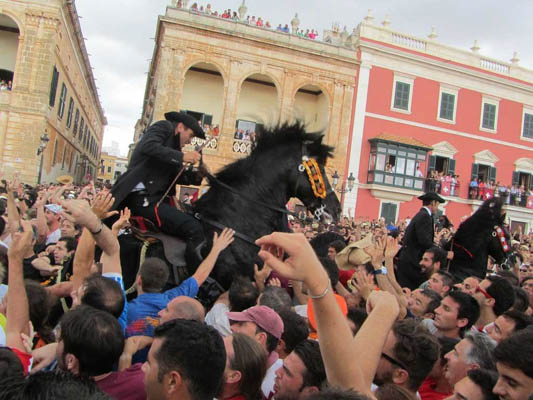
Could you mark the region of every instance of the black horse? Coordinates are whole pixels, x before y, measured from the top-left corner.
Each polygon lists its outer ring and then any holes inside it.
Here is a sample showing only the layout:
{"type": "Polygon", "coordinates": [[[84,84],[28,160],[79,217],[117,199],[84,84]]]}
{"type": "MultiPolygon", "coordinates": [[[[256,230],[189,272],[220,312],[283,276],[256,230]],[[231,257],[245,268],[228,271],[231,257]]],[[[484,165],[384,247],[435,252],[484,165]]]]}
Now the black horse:
{"type": "Polygon", "coordinates": [[[453,274],[458,281],[470,276],[476,276],[484,280],[487,270],[488,255],[495,259],[497,264],[504,264],[512,254],[510,239],[509,233],[503,227],[505,216],[502,198],[493,198],[485,201],[475,213],[460,225],[452,240],[448,245],[448,249],[455,252],[448,271],[453,274]]]}
{"type": "MultiPolygon", "coordinates": [[[[211,277],[215,279],[224,289],[228,289],[235,275],[243,275],[253,279],[254,265],[261,262],[257,256],[258,248],[253,242],[257,238],[275,231],[287,231],[285,206],[289,199],[295,197],[301,200],[308,209],[314,213],[317,218],[336,221],[341,211],[339,202],[327,178],[324,167],[328,158],[332,156],[332,147],[322,144],[323,136],[317,133],[307,133],[301,124],[281,126],[262,132],[249,155],[228,165],[210,179],[210,189],[193,205],[193,211],[203,224],[205,236],[209,242],[207,248],[210,248],[214,231],[219,231],[221,226],[227,226],[242,234],[241,238],[237,237],[230,247],[221,253],[211,277]]],[[[124,272],[126,285],[133,281],[139,265],[133,262],[134,267],[124,272]]],[[[148,252],[147,256],[161,255],[162,251],[155,248],[152,253],[148,252]]]]}

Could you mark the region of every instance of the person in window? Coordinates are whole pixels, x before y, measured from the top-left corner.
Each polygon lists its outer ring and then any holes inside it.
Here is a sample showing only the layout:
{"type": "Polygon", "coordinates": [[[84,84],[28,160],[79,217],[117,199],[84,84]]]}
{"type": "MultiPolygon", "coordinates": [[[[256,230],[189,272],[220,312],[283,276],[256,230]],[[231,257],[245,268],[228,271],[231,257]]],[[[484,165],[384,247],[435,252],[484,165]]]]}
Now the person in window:
{"type": "Polygon", "coordinates": [[[471,181],[469,187],[470,185],[469,198],[471,199],[475,199],[477,198],[478,190],[478,182],[477,178],[473,178],[471,181]]]}

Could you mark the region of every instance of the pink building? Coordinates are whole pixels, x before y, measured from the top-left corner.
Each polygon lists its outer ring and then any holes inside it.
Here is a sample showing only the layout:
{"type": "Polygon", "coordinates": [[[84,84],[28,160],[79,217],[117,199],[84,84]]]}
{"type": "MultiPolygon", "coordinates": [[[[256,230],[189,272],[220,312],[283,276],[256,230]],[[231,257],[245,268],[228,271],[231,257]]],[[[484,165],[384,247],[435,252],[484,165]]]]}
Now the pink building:
{"type": "Polygon", "coordinates": [[[415,198],[425,190],[437,190],[447,201],[441,208],[457,227],[463,216],[469,216],[481,203],[480,197],[503,196],[508,199],[507,214],[513,230],[520,225],[527,231],[533,227],[533,209],[528,208],[529,189],[533,190],[533,72],[519,66],[516,53],[510,63],[498,61],[481,55],[477,41],[469,52],[437,43],[434,31],[424,40],[369,23],[368,19],[359,25],[357,53],[361,63],[357,78],[356,99],[345,169],[341,177],[341,183],[352,173],[356,178],[354,188],[342,196],[344,212],[356,217],[382,217],[394,221],[411,217],[420,209],[421,202],[415,198]],[[484,183],[470,193],[469,187],[472,179],[484,183]],[[443,178],[428,179],[439,172],[443,178]]]}

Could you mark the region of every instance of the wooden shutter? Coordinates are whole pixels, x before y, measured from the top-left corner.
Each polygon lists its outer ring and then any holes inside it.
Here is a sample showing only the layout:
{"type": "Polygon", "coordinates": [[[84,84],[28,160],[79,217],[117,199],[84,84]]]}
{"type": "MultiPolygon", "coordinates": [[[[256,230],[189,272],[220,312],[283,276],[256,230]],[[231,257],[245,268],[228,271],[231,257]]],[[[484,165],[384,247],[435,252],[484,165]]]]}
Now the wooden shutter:
{"type": "Polygon", "coordinates": [[[496,168],[494,167],[490,167],[489,178],[489,180],[495,182],[496,180],[496,168]]]}
{"type": "Polygon", "coordinates": [[[519,179],[520,173],[517,171],[513,171],[512,174],[512,185],[519,185],[519,179]]]}
{"type": "Polygon", "coordinates": [[[435,170],[436,164],[436,156],[432,155],[430,155],[429,158],[429,170],[435,170]]]}
{"type": "Polygon", "coordinates": [[[479,168],[479,164],[474,164],[476,163],[472,164],[472,168],[471,179],[476,179],[478,178],[479,168]]]}
{"type": "Polygon", "coordinates": [[[449,159],[448,170],[448,174],[454,175],[455,174],[456,160],[452,159],[449,159]]]}

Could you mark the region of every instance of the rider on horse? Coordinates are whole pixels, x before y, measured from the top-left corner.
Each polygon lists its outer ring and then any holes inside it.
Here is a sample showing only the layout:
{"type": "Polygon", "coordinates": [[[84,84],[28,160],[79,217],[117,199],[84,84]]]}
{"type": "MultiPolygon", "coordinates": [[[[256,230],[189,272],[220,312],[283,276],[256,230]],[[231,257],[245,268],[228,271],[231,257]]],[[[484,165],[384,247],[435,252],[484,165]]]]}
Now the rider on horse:
{"type": "Polygon", "coordinates": [[[142,217],[151,221],[162,231],[171,235],[178,236],[187,242],[187,257],[201,258],[199,250],[204,240],[204,234],[201,224],[191,215],[181,212],[164,197],[175,194],[175,183],[186,185],[199,185],[206,172],[202,165],[196,170],[181,169],[187,164],[194,164],[201,161],[201,155],[198,151],[182,152],[183,147],[191,142],[194,136],[205,139],[205,134],[199,124],[193,117],[182,112],[169,112],[165,114],[165,119],[152,124],[146,131],[136,146],[131,158],[127,171],[119,178],[111,190],[115,200],[114,209],[129,207],[133,215],[142,217]],[[180,172],[179,178],[175,181],[180,172]]]}

